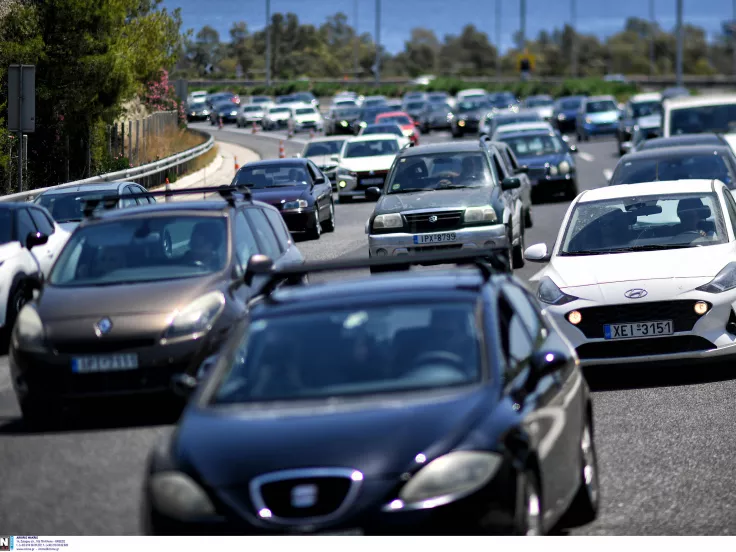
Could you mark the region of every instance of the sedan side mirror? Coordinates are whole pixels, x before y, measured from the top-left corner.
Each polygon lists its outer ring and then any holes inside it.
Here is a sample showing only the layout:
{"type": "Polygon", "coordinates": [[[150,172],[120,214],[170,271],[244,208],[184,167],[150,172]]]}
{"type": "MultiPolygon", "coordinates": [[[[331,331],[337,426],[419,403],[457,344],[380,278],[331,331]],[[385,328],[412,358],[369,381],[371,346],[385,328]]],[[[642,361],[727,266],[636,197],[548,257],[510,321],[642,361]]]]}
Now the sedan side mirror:
{"type": "Polygon", "coordinates": [[[323,176],[319,176],[314,180],[314,184],[323,184],[325,183],[325,179],[323,176]]]}
{"type": "Polygon", "coordinates": [[[529,171],[529,167],[525,165],[522,165],[521,167],[520,165],[516,171],[517,174],[527,174],[529,171]]]}
{"type": "Polygon", "coordinates": [[[521,181],[519,177],[515,177],[511,176],[513,177],[508,177],[503,180],[501,184],[501,190],[506,191],[517,189],[521,186],[521,181]]]}
{"type": "Polygon", "coordinates": [[[197,379],[190,375],[186,374],[175,374],[171,380],[171,387],[174,393],[183,398],[189,398],[197,388],[198,384],[197,379]]]}
{"type": "Polygon", "coordinates": [[[34,247],[48,243],[48,237],[46,234],[39,232],[30,232],[26,238],[25,244],[26,248],[30,250],[34,247]]]}
{"type": "Polygon", "coordinates": [[[527,248],[524,252],[524,256],[525,260],[532,262],[542,263],[550,261],[551,256],[545,243],[539,243],[531,246],[527,248]]]}
{"type": "Polygon", "coordinates": [[[542,377],[553,374],[561,370],[569,362],[569,358],[565,355],[558,351],[548,351],[536,352],[531,359],[532,368],[536,373],[538,377],[542,377]]]}
{"type": "Polygon", "coordinates": [[[369,187],[365,192],[365,198],[374,201],[378,201],[382,195],[381,190],[380,188],[376,187],[369,187]]]}
{"type": "Polygon", "coordinates": [[[250,286],[255,276],[269,274],[273,269],[273,262],[270,257],[262,254],[256,254],[251,256],[248,261],[244,277],[244,282],[250,286]]]}
{"type": "Polygon", "coordinates": [[[333,155],[330,157],[331,161],[335,162],[339,162],[339,156],[337,155],[333,155]]]}

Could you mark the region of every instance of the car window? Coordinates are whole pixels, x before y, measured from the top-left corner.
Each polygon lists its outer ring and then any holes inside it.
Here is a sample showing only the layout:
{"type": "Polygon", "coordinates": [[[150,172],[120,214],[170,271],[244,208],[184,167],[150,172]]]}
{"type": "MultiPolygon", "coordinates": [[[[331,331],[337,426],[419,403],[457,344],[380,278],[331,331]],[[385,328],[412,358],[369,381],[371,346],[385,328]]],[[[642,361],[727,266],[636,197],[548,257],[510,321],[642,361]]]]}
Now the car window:
{"type": "Polygon", "coordinates": [[[317,179],[321,177],[321,173],[320,172],[312,162],[311,161],[307,163],[308,168],[312,182],[316,182],[317,179]]]}
{"type": "Polygon", "coordinates": [[[501,180],[505,179],[507,175],[505,167],[501,161],[498,154],[494,152],[493,157],[494,165],[497,172],[501,180]]]}
{"type": "MultiPolygon", "coordinates": [[[[146,197],[141,197],[137,198],[138,205],[145,205],[155,203],[155,199],[151,195],[146,197]]],[[[143,194],[148,193],[146,189],[140,186],[132,186],[132,193],[137,194],[143,194]]]]}
{"type": "Polygon", "coordinates": [[[516,171],[519,169],[519,165],[511,149],[507,147],[507,148],[502,149],[510,166],[512,170],[516,171]]]}
{"type": "Polygon", "coordinates": [[[27,209],[19,209],[16,218],[16,233],[20,242],[24,243],[29,233],[36,233],[37,229],[30,216],[27,209]]]}
{"type": "Polygon", "coordinates": [[[533,343],[520,313],[516,312],[505,296],[501,295],[498,300],[499,329],[501,337],[502,350],[506,361],[505,376],[505,382],[509,383],[524,369],[533,351],[533,343]]]}
{"type": "Polygon", "coordinates": [[[530,336],[536,339],[541,335],[544,325],[541,317],[537,309],[530,300],[528,294],[519,287],[515,285],[505,285],[503,291],[515,312],[521,319],[528,331],[530,336]]]}
{"type": "Polygon", "coordinates": [[[736,235],[736,201],[730,192],[724,190],[723,194],[726,201],[727,207],[729,214],[730,221],[734,230],[734,234],[736,235]]]}
{"type": "MultiPolygon", "coordinates": [[[[121,204],[122,208],[134,207],[138,204],[135,198],[130,198],[128,199],[122,199],[121,204]]],[[[125,186],[124,190],[122,195],[130,195],[136,193],[131,186],[125,186]]]]}
{"type": "Polygon", "coordinates": [[[635,159],[622,162],[616,169],[614,175],[611,179],[610,185],[628,184],[657,181],[671,181],[685,179],[716,179],[722,181],[730,188],[736,187],[736,178],[731,172],[731,168],[724,157],[716,153],[711,152],[702,154],[685,154],[649,159],[635,159]]]}
{"type": "Polygon", "coordinates": [[[48,236],[52,235],[54,233],[55,229],[53,224],[46,214],[38,208],[33,208],[28,210],[29,211],[35,224],[39,231],[43,233],[48,236]]]}
{"type": "Polygon", "coordinates": [[[274,232],[271,226],[262,210],[258,208],[245,209],[246,216],[250,222],[256,236],[263,249],[262,253],[274,260],[281,256],[281,249],[274,232]]]}
{"type": "Polygon", "coordinates": [[[245,266],[252,255],[260,253],[259,247],[252,230],[242,211],[237,213],[235,220],[234,248],[239,261],[241,265],[245,266]]]}
{"type": "Polygon", "coordinates": [[[276,211],[269,209],[264,209],[264,212],[270,222],[281,245],[283,250],[288,249],[291,239],[290,234],[281,215],[276,211]]]}

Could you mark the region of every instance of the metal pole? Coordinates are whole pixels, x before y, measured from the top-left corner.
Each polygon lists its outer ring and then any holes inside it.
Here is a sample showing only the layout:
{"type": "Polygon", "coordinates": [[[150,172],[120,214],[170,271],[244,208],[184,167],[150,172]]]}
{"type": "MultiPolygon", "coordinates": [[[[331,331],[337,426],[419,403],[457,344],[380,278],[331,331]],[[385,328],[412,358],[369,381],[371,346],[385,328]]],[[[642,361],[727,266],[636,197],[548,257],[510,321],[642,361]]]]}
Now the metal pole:
{"type": "Polygon", "coordinates": [[[502,5],[501,0],[496,0],[496,30],[495,28],[496,40],[497,55],[496,62],[496,69],[497,77],[501,77],[502,70],[501,61],[501,33],[502,5]]]}
{"type": "MultiPolygon", "coordinates": [[[[656,66],[655,57],[655,47],[654,34],[656,22],[655,21],[655,0],[649,0],[649,11],[650,27],[649,48],[650,70],[650,74],[654,75],[656,66]]],[[[734,0],[735,4],[736,7],[736,0],[734,0]]]]}
{"type": "Polygon", "coordinates": [[[577,35],[577,11],[576,0],[571,0],[571,19],[572,35],[571,54],[572,58],[571,63],[571,72],[574,79],[578,74],[578,58],[577,35]]]}
{"type": "Polygon", "coordinates": [[[732,44],[733,52],[732,51],[733,59],[733,71],[736,76],[736,0],[733,0],[733,5],[732,12],[733,10],[732,30],[731,28],[732,33],[732,37],[733,45],[732,44]]]}
{"type": "Polygon", "coordinates": [[[375,33],[376,50],[375,65],[375,84],[378,85],[380,84],[380,72],[381,68],[380,59],[381,52],[380,29],[380,16],[381,2],[380,0],[376,0],[376,10],[375,33]]]}
{"type": "Polygon", "coordinates": [[[23,68],[22,64],[19,68],[19,76],[18,83],[19,87],[18,94],[18,99],[19,107],[18,111],[19,115],[18,122],[19,120],[18,137],[18,165],[17,169],[18,175],[18,192],[23,192],[23,135],[22,131],[23,123],[23,68]]]}
{"type": "Polygon", "coordinates": [[[132,138],[132,122],[130,119],[128,122],[128,163],[131,164],[133,163],[133,159],[132,138]]]}
{"type": "Polygon", "coordinates": [[[526,0],[520,0],[520,48],[523,52],[526,46],[526,0]]]}
{"type": "MultiPolygon", "coordinates": [[[[359,10],[359,4],[358,0],[354,0],[354,31],[355,35],[354,40],[354,78],[358,79],[360,74],[359,67],[359,43],[360,41],[358,32],[359,10]]],[[[733,1],[736,3],[736,0],[733,1]]]]}
{"type": "Polygon", "coordinates": [[[677,86],[682,88],[683,84],[683,43],[684,39],[683,22],[683,0],[677,0],[677,23],[676,28],[677,40],[676,63],[676,72],[677,86]]]}
{"type": "Polygon", "coordinates": [[[24,133],[23,138],[23,149],[24,155],[23,159],[24,167],[24,171],[27,179],[28,171],[28,135],[24,133]]]}
{"type": "Polygon", "coordinates": [[[271,85],[271,25],[270,4],[270,0],[266,0],[266,82],[268,87],[272,86],[271,85]]]}

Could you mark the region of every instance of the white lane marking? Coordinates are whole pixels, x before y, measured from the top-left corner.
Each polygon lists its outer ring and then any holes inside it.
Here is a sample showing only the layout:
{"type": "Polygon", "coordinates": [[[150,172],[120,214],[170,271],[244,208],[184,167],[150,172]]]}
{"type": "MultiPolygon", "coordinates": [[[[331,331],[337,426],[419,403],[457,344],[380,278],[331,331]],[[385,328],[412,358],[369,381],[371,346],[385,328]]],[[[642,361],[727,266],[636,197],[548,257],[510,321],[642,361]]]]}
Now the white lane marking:
{"type": "Polygon", "coordinates": [[[541,279],[543,273],[546,269],[546,264],[545,267],[541,269],[531,277],[529,278],[529,282],[538,281],[541,279]]]}
{"type": "Polygon", "coordinates": [[[579,157],[585,161],[589,162],[593,162],[595,160],[594,156],[588,153],[580,151],[579,153],[578,151],[578,157],[579,157]]]}
{"type": "Polygon", "coordinates": [[[606,181],[606,182],[610,182],[613,172],[613,170],[609,169],[604,169],[603,172],[604,177],[606,181]]]}

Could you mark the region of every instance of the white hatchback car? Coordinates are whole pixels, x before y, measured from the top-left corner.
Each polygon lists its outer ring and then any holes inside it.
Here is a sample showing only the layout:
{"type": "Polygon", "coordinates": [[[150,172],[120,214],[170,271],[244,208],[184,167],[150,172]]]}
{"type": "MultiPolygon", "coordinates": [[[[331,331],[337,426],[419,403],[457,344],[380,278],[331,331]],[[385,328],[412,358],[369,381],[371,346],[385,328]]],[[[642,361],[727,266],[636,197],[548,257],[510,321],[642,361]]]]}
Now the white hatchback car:
{"type": "Polygon", "coordinates": [[[549,263],[540,274],[538,297],[576,349],[582,364],[621,364],[689,360],[717,360],[736,356],[736,201],[723,183],[716,180],[682,180],[614,186],[583,192],[570,204],[551,254],[545,244],[535,244],[525,251],[526,261],[549,263]]]}
{"type": "Polygon", "coordinates": [[[332,157],[339,164],[336,175],[338,183],[338,194],[340,201],[344,202],[356,198],[364,198],[368,188],[375,187],[382,188],[398,152],[402,149],[402,143],[397,136],[390,134],[370,134],[349,139],[344,145],[339,155],[332,157]]]}

